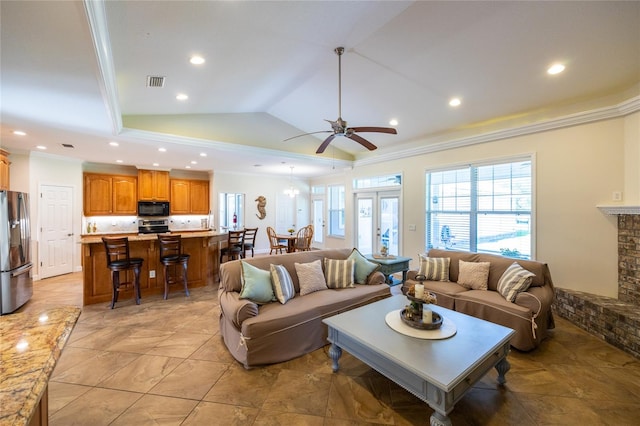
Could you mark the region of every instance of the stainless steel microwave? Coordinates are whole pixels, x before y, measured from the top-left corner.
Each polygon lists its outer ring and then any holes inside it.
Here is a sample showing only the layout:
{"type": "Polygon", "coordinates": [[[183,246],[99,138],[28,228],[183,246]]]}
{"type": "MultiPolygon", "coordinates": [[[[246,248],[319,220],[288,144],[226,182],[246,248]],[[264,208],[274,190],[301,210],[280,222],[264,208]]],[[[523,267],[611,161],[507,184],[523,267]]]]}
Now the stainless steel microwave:
{"type": "Polygon", "coordinates": [[[142,217],[153,216],[169,216],[170,212],[170,206],[169,202],[140,201],[138,203],[138,216],[144,216],[142,217]]]}

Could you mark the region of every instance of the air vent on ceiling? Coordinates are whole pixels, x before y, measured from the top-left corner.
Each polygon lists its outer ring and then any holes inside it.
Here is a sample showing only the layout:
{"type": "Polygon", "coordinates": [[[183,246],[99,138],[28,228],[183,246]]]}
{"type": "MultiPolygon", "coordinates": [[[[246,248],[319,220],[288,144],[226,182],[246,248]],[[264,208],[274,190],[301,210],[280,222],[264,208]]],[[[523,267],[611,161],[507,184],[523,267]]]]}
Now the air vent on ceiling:
{"type": "Polygon", "coordinates": [[[165,76],[147,76],[147,87],[155,87],[160,88],[164,87],[165,80],[165,76]]]}
{"type": "Polygon", "coordinates": [[[66,148],[70,148],[72,149],[75,147],[71,144],[62,143],[62,145],[61,143],[62,147],[66,148]]]}

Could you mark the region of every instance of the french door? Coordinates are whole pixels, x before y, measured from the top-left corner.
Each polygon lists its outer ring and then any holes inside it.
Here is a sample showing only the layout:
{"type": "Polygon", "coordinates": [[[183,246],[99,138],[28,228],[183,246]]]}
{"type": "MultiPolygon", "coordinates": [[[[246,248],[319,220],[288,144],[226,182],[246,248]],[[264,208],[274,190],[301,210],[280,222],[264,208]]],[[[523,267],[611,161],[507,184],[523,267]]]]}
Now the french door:
{"type": "Polygon", "coordinates": [[[312,201],[312,223],[314,227],[313,242],[313,247],[318,248],[324,248],[324,233],[325,229],[324,208],[324,200],[320,198],[313,198],[312,201]]]}
{"type": "Polygon", "coordinates": [[[399,255],[400,239],[400,191],[381,191],[379,192],[360,192],[355,195],[356,215],[356,243],[358,250],[364,254],[379,253],[383,245],[388,248],[388,253],[392,255],[399,255]]]}

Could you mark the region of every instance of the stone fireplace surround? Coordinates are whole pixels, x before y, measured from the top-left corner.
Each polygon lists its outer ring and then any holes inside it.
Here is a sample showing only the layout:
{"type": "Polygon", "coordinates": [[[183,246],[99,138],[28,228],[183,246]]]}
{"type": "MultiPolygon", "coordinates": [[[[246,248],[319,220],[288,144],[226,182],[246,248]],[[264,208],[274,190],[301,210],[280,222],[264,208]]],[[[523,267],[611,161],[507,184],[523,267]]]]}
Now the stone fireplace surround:
{"type": "Polygon", "coordinates": [[[618,298],[611,298],[568,289],[556,288],[556,300],[553,307],[556,313],[596,336],[634,356],[640,359],[640,207],[621,207],[601,208],[606,214],[618,214],[618,298]]]}

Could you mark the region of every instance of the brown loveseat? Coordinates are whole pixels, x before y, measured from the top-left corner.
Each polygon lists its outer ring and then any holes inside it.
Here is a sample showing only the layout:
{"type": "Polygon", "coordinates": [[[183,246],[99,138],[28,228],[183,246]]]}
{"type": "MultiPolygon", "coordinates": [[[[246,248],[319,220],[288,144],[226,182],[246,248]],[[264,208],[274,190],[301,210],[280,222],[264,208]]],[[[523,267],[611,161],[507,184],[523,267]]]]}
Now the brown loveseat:
{"type": "Polygon", "coordinates": [[[276,301],[259,305],[247,299],[240,299],[242,267],[239,260],[228,262],[221,265],[218,297],[220,305],[220,332],[230,353],[247,368],[290,360],[320,348],[327,344],[327,327],[321,322],[324,318],[391,296],[390,290],[382,273],[376,271],[367,276],[367,285],[355,284],[354,288],[328,289],[300,296],[300,286],[294,263],[306,263],[325,259],[346,259],[352,253],[352,249],[328,249],[258,257],[242,260],[262,270],[269,270],[271,264],[283,265],[291,277],[295,290],[295,296],[284,304],[276,301]]]}
{"type": "MultiPolygon", "coordinates": [[[[536,348],[547,335],[549,329],[554,328],[554,320],[552,315],[551,306],[554,299],[554,290],[549,269],[546,263],[536,261],[516,259],[495,255],[448,250],[432,249],[426,255],[431,258],[450,258],[449,281],[424,281],[425,290],[434,293],[437,297],[437,304],[444,307],[514,329],[516,332],[510,343],[517,350],[528,351],[536,348]],[[521,267],[535,274],[528,289],[517,294],[514,302],[507,301],[497,290],[498,283],[506,269],[516,261],[521,267]],[[470,289],[458,284],[459,264],[460,259],[467,262],[489,262],[488,290],[470,289]]],[[[416,284],[415,278],[418,271],[410,270],[403,289],[405,293],[410,286],[416,284]]]]}

